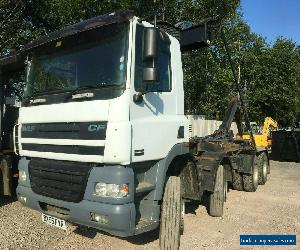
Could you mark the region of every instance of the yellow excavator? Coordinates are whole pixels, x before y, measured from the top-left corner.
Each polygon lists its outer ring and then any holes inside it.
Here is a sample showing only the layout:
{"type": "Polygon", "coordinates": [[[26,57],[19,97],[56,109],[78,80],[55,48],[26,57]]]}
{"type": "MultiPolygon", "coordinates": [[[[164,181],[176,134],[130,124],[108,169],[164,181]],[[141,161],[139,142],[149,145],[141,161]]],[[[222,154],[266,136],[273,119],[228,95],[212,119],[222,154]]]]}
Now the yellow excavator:
{"type": "MultiPolygon", "coordinates": [[[[263,127],[261,132],[255,131],[254,132],[253,137],[254,135],[255,142],[257,147],[262,147],[266,148],[271,146],[272,142],[270,138],[270,128],[272,128],[272,130],[276,130],[278,126],[277,122],[273,119],[270,117],[266,117],[264,123],[263,127]]],[[[243,139],[249,139],[250,141],[250,134],[246,133],[243,134],[243,139]]]]}

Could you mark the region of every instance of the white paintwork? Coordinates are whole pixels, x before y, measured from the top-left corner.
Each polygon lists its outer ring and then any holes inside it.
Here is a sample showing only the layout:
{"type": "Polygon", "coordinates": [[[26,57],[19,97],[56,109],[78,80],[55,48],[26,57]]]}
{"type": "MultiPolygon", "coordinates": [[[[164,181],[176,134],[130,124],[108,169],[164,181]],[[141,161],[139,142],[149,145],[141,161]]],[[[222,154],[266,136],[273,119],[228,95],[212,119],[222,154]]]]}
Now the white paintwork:
{"type": "MultiPolygon", "coordinates": [[[[82,122],[108,121],[106,136],[106,141],[86,140],[46,139],[20,138],[19,143],[19,151],[21,156],[35,157],[60,160],[86,162],[91,162],[126,165],[132,162],[161,159],[165,157],[175,144],[188,141],[188,120],[184,115],[183,77],[179,42],[174,38],[170,36],[171,44],[172,91],[164,93],[149,93],[145,94],[143,104],[139,105],[133,102],[133,95],[136,93],[134,89],[135,39],[135,29],[138,18],[133,18],[130,25],[128,59],[127,65],[126,90],[120,97],[109,100],[85,101],[27,107],[20,107],[19,120],[19,124],[32,123],[82,122]],[[29,143],[59,145],[72,145],[105,146],[104,156],[82,155],[69,154],[45,152],[37,152],[22,150],[21,143],[29,143]],[[180,126],[185,126],[185,136],[182,140],[177,138],[178,130],[180,126]],[[144,149],[145,154],[142,156],[134,156],[134,150],[139,150],[144,149]]],[[[152,26],[148,23],[142,22],[146,26],[152,26]]]]}
{"type": "Polygon", "coordinates": [[[31,138],[21,138],[20,141],[22,143],[44,144],[51,145],[72,145],[91,146],[103,146],[105,145],[105,141],[103,140],[81,140],[63,139],[49,139],[31,138]]]}
{"type": "Polygon", "coordinates": [[[126,165],[130,163],[131,148],[131,126],[129,122],[127,121],[120,122],[122,121],[118,122],[110,122],[108,123],[107,132],[107,139],[105,145],[104,158],[104,162],[107,163],[117,163],[121,164],[126,165]]]}
{"type": "Polygon", "coordinates": [[[108,120],[108,116],[109,100],[98,100],[96,101],[76,102],[64,103],[48,105],[44,105],[28,107],[21,107],[19,115],[19,123],[43,123],[66,122],[77,122],[100,121],[104,121],[108,120]]]}

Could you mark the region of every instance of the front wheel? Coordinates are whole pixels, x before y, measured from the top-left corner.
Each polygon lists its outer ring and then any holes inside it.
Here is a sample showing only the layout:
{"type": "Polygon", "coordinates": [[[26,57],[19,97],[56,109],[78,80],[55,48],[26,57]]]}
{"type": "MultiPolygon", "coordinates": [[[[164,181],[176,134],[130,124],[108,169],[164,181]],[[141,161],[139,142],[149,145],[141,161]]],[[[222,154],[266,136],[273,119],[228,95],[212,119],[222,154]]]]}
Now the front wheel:
{"type": "Polygon", "coordinates": [[[162,206],[160,226],[160,235],[159,239],[160,245],[160,249],[163,250],[171,249],[178,250],[180,245],[180,235],[183,228],[183,224],[182,211],[183,207],[181,193],[181,186],[180,177],[170,176],[166,184],[165,189],[162,206]]]}

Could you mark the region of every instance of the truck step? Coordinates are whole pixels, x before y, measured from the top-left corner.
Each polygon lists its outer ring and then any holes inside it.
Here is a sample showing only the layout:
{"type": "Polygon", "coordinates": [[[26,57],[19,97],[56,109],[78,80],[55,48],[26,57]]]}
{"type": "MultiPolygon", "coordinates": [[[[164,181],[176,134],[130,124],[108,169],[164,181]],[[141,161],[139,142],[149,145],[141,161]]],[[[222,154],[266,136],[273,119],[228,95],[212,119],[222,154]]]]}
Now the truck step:
{"type": "Polygon", "coordinates": [[[157,221],[153,221],[145,218],[141,218],[138,222],[136,226],[135,234],[139,234],[153,230],[157,228],[159,224],[159,222],[157,221]]]}
{"type": "Polygon", "coordinates": [[[136,190],[136,194],[140,194],[143,193],[148,192],[154,189],[155,187],[154,185],[148,182],[142,181],[144,182],[141,182],[137,185],[136,190]]]}

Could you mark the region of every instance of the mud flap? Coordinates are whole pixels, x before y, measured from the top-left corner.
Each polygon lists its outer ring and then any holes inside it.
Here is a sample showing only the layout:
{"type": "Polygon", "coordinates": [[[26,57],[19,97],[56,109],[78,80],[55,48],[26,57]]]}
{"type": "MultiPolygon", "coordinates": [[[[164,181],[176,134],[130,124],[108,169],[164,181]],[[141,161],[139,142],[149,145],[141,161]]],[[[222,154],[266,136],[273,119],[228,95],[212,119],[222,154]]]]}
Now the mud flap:
{"type": "Polygon", "coordinates": [[[202,176],[197,177],[202,180],[203,180],[203,183],[201,183],[200,190],[212,192],[214,192],[215,188],[215,182],[217,171],[218,168],[221,162],[224,157],[224,154],[220,152],[211,152],[205,151],[207,152],[202,153],[200,157],[197,157],[197,163],[198,173],[202,175],[202,176]]]}

